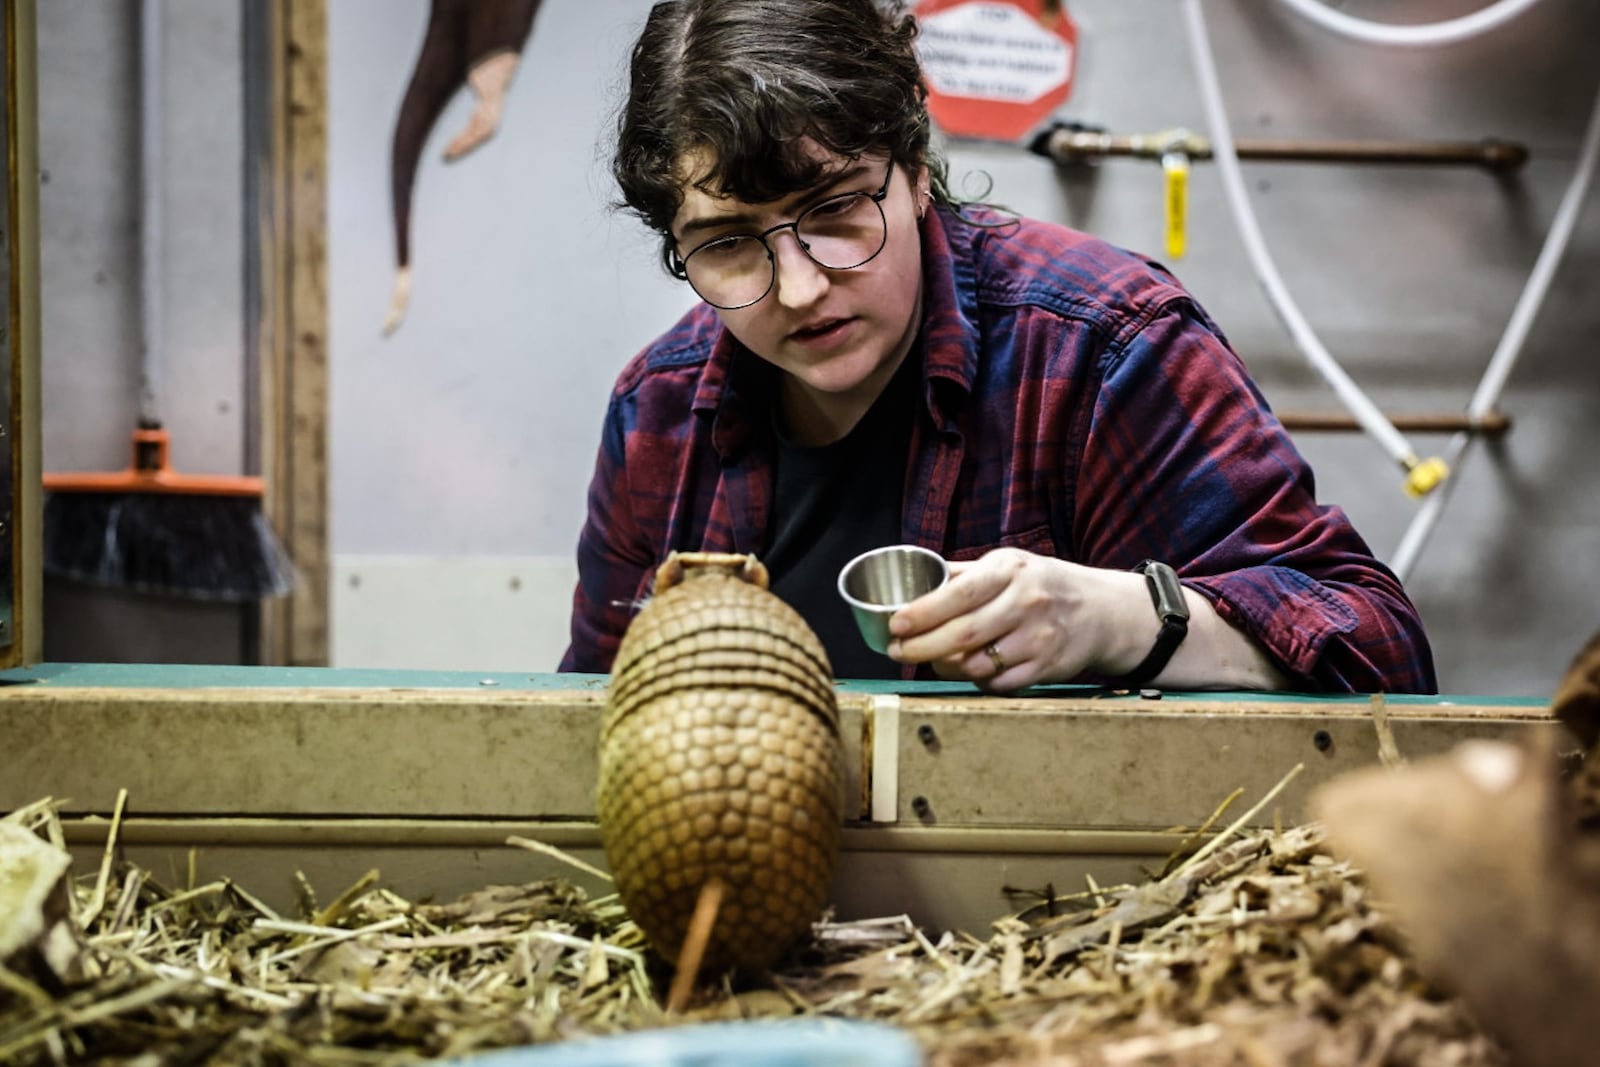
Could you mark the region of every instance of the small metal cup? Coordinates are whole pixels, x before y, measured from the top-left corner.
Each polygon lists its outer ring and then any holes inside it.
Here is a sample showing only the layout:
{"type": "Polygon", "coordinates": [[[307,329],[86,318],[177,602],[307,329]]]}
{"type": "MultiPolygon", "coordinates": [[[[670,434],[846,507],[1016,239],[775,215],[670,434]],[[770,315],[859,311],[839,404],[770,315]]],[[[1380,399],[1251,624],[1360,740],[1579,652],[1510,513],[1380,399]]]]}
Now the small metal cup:
{"type": "Polygon", "coordinates": [[[942,586],[948,579],[948,567],[942,557],[928,549],[911,545],[893,545],[868,551],[851,560],[841,571],[837,583],[839,593],[850,607],[863,638],[868,646],[879,653],[886,653],[890,641],[889,620],[896,611],[917,598],[942,586]]]}

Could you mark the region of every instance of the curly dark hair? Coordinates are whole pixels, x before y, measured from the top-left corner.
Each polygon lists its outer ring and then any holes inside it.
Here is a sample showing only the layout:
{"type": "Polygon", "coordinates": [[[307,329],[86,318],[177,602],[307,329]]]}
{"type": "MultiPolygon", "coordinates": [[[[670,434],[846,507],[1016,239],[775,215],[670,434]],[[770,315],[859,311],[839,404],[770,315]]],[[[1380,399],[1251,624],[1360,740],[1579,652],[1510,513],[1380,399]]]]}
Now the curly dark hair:
{"type": "Polygon", "coordinates": [[[771,202],[818,183],[826,167],[800,150],[808,138],[835,156],[850,159],[882,151],[909,167],[928,165],[934,199],[949,204],[945,162],[931,150],[927,92],[915,48],[916,22],[896,0],[664,0],[653,7],[632,52],[628,96],[620,111],[613,172],[622,192],[622,205],[663,236],[663,262],[670,266],[673,242],[669,229],[684,197],[683,161],[695,153],[712,163],[710,173],[692,176],[695,186],[713,197],[731,196],[748,203],[771,202]]]}

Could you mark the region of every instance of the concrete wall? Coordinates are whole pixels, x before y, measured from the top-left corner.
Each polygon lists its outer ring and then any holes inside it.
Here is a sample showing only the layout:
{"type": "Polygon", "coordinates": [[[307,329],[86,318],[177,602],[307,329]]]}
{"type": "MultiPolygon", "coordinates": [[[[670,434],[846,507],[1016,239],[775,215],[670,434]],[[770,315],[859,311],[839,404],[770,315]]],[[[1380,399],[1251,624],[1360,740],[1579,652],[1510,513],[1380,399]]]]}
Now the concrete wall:
{"type": "MultiPolygon", "coordinates": [[[[653,244],[628,217],[612,214],[604,148],[628,45],[647,0],[545,0],[494,141],[448,166],[439,154],[471,110],[464,92],[437,125],[418,178],[412,232],[415,281],[409,319],[391,338],[379,335],[393,270],[386,172],[392,123],[427,20],[425,0],[329,0],[333,656],[336,665],[550,669],[563,647],[575,541],[605,397],[619,366],[689,303],[686,292],[656,267],[653,244]]],[[[1496,34],[1444,50],[1393,52],[1334,39],[1269,0],[1207,0],[1211,31],[1236,136],[1470,139],[1491,136],[1526,142],[1533,159],[1509,180],[1466,169],[1251,164],[1245,169],[1267,239],[1314,326],[1351,374],[1386,410],[1457,412],[1465,407],[1505,324],[1569,175],[1600,74],[1591,58],[1600,7],[1580,0],[1548,0],[1496,34]]],[[[1516,425],[1502,445],[1471,456],[1443,522],[1409,580],[1432,634],[1446,692],[1545,695],[1600,619],[1600,478],[1591,462],[1600,428],[1599,308],[1590,297],[1600,250],[1600,214],[1588,211],[1501,404],[1516,425]]],[[[41,6],[41,153],[51,177],[45,188],[46,466],[120,465],[132,374],[126,340],[138,302],[132,274],[132,5],[55,0],[41,6]]],[[[174,350],[173,420],[180,465],[227,467],[238,457],[239,283],[239,8],[218,0],[172,0],[169,50],[169,136],[182,163],[167,201],[174,350]]],[[[1079,82],[1060,115],[1130,133],[1204,124],[1175,3],[1076,0],[1067,7],[1082,27],[1079,82]]],[[[1335,400],[1296,352],[1256,286],[1208,163],[1192,177],[1189,255],[1169,264],[1223,325],[1277,409],[1338,409],[1335,400]]],[[[1141,250],[1160,251],[1161,176],[1153,163],[1117,160],[1071,175],[1011,145],[951,142],[952,174],[993,178],[992,199],[1141,250]]],[[[1324,500],[1345,505],[1381,556],[1390,555],[1415,511],[1387,457],[1366,437],[1301,434],[1324,500]]],[[[1463,13],[1476,0],[1349,1],[1344,11],[1413,22],[1463,13]]],[[[78,626],[88,608],[77,602],[48,632],[78,626]]],[[[181,659],[197,637],[175,633],[172,656],[181,659]]],[[[79,658],[58,637],[55,658],[79,658]]],[[[1446,441],[1417,438],[1426,453],[1446,441]]]]}

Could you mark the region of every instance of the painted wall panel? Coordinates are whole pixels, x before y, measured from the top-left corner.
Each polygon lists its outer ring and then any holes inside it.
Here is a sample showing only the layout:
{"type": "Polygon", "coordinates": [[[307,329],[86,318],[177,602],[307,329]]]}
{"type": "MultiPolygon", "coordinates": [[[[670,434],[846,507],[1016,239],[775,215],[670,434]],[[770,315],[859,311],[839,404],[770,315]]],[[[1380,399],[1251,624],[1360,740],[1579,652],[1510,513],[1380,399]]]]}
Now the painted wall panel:
{"type": "MultiPolygon", "coordinates": [[[[140,328],[138,3],[59,0],[39,6],[39,39],[43,360],[43,460],[48,470],[115,469],[126,466],[137,411],[140,328]]],[[[163,391],[159,413],[172,435],[172,464],[185,471],[238,474],[243,457],[243,163],[240,5],[202,0],[163,0],[162,107],[164,250],[159,286],[167,336],[159,356],[163,391]]]]}

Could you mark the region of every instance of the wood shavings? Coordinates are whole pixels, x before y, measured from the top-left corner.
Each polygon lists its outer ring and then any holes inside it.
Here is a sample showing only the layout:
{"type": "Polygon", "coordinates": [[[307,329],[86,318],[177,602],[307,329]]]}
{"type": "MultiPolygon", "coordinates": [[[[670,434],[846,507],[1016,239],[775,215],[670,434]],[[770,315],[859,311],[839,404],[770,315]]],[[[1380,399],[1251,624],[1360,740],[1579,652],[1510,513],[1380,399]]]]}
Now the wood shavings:
{"type": "MultiPolygon", "coordinates": [[[[592,900],[564,880],[487,887],[443,904],[411,904],[368,875],[321,907],[305,885],[300,916],[279,915],[228,880],[170,890],[145,871],[109,860],[74,884],[72,909],[83,943],[79,981],[53,990],[0,968],[0,1063],[24,1065],[100,1062],[355,1065],[383,1067],[477,1050],[719,1019],[828,1015],[898,1024],[919,1039],[931,1067],[997,1064],[1097,1067],[1104,1065],[1451,1065],[1503,1067],[1504,1055],[1474,1028],[1465,1011],[1420,978],[1354,867],[1325,853],[1320,828],[1244,829],[1265,800],[1163,876],[1142,885],[1099,887],[1068,897],[1049,892],[1057,916],[1001,918],[987,936],[919,930],[905,915],[818,924],[808,942],[758,978],[700,988],[682,1017],[663,1011],[666,974],[614,896],[592,900]]],[[[6,819],[60,841],[52,806],[43,803],[6,819]]]]}
{"type": "MultiPolygon", "coordinates": [[[[377,872],[369,873],[319,910],[309,893],[307,917],[287,920],[227,880],[174,892],[135,867],[116,863],[113,839],[98,872],[73,886],[72,917],[81,935],[83,981],[50,991],[0,967],[0,1063],[75,1063],[139,1057],[139,1062],[212,1062],[236,1064],[397,1064],[476,1050],[661,1023],[640,935],[614,898],[592,900],[562,880],[486,888],[446,905],[412,904],[381,888],[377,872]]],[[[5,822],[47,832],[55,819],[52,808],[34,805],[5,822]]]]}

